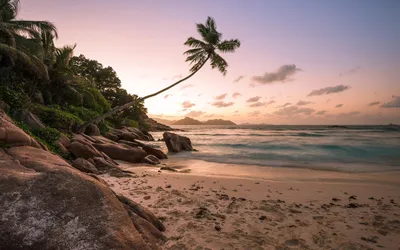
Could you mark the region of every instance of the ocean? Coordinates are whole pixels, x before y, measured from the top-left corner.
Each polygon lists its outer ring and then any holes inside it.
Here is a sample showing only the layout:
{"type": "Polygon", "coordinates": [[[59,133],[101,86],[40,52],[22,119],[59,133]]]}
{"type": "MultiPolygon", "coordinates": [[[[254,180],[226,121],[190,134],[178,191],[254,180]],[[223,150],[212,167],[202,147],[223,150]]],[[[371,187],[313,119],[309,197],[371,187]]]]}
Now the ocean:
{"type": "MultiPolygon", "coordinates": [[[[182,130],[175,133],[191,138],[193,147],[198,151],[192,152],[182,152],[175,154],[169,154],[170,159],[196,159],[211,162],[246,165],[254,165],[274,167],[281,167],[302,168],[348,172],[380,172],[400,170],[400,128],[392,126],[349,126],[343,127],[321,126],[307,126],[250,125],[246,126],[173,126],[182,130]]],[[[162,132],[153,133],[155,140],[162,138],[162,132]]],[[[155,144],[167,151],[164,142],[155,142],[155,144]]]]}

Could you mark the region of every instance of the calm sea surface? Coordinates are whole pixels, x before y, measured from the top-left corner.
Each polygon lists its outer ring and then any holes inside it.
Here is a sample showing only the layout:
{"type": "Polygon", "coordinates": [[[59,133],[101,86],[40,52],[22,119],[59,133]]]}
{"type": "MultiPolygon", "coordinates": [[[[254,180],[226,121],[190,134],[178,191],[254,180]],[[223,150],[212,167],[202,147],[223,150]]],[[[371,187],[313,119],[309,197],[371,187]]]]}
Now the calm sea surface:
{"type": "MultiPolygon", "coordinates": [[[[349,172],[376,172],[396,170],[400,170],[400,128],[385,126],[347,126],[347,128],[335,128],[328,126],[173,126],[185,131],[176,133],[189,137],[194,147],[199,152],[186,152],[170,155],[170,158],[182,158],[199,159],[211,162],[230,163],[246,165],[252,165],[320,169],[349,172]]],[[[152,133],[156,140],[163,137],[161,132],[152,133]]],[[[155,143],[166,150],[164,142],[155,143]]]]}

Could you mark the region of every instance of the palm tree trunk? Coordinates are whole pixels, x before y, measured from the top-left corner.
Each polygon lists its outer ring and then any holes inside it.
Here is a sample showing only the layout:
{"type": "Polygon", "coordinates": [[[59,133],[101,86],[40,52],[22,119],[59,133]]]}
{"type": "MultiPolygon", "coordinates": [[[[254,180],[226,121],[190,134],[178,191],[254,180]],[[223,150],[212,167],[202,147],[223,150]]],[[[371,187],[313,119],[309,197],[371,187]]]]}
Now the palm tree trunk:
{"type": "Polygon", "coordinates": [[[142,97],[137,100],[130,102],[127,103],[123,105],[114,107],[114,108],[107,112],[88,121],[77,128],[75,132],[78,133],[84,133],[87,127],[91,124],[96,124],[108,117],[112,116],[128,108],[133,105],[138,101],[144,100],[158,95],[168,90],[173,87],[190,78],[195,74],[203,67],[210,57],[209,55],[206,59],[198,69],[189,75],[184,78],[165,88],[159,91],[149,95],[142,97]]]}

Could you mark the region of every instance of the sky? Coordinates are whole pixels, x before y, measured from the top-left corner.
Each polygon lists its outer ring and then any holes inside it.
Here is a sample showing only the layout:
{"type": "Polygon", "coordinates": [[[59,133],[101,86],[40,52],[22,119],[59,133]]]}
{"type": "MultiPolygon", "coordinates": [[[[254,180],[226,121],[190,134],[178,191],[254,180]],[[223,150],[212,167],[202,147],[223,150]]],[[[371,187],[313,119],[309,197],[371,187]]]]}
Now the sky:
{"type": "Polygon", "coordinates": [[[22,0],[19,18],[33,20],[50,20],[57,26],[59,33],[58,46],[76,44],[75,55],[82,54],[114,68],[122,82],[122,86],[130,93],[145,96],[161,89],[189,74],[189,66],[183,54],[188,48],[183,44],[189,36],[200,38],[195,28],[196,23],[204,23],[209,15],[216,20],[218,30],[223,34],[223,39],[240,39],[241,46],[234,54],[222,54],[229,64],[226,76],[207,65],[191,78],[165,93],[144,101],[150,116],[164,119],[175,120],[187,116],[200,120],[217,119],[228,119],[238,123],[303,124],[377,124],[400,123],[400,0],[305,1],[227,0],[213,1],[208,0],[196,1],[172,0],[135,1],[125,0],[106,1],[102,0],[51,0],[22,0]]]}

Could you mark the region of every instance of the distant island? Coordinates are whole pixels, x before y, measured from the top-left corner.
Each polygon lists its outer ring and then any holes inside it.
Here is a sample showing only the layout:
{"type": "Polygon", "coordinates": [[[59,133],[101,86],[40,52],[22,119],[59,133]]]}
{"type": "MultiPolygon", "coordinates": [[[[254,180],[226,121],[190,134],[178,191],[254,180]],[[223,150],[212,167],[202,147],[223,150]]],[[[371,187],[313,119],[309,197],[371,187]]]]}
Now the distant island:
{"type": "Polygon", "coordinates": [[[172,121],[164,119],[152,118],[155,120],[160,123],[170,125],[237,125],[233,122],[228,120],[216,119],[204,121],[200,121],[189,117],[185,117],[185,118],[180,120],[174,121],[172,121]]]}

